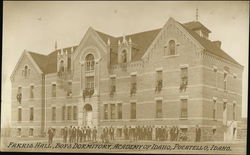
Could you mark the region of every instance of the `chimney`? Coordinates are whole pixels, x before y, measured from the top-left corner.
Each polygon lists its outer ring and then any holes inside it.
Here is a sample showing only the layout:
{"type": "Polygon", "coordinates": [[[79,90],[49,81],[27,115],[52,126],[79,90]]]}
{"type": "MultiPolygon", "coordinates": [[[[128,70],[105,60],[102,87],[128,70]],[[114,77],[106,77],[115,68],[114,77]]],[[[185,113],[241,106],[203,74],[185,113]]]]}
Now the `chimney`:
{"type": "Polygon", "coordinates": [[[217,47],[221,48],[221,41],[213,41],[213,42],[217,47]]]}

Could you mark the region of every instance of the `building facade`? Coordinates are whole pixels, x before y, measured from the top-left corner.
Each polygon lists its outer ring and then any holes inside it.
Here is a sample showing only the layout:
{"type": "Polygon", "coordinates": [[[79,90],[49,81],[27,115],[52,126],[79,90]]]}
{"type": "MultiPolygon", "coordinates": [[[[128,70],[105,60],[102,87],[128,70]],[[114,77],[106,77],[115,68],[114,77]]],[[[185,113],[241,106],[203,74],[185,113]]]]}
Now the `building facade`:
{"type": "Polygon", "coordinates": [[[197,21],[182,24],[171,17],[162,28],[120,37],[116,37],[97,31],[90,27],[81,41],[79,45],[62,49],[57,49],[48,55],[44,55],[28,51],[24,51],[11,76],[12,86],[12,136],[44,136],[49,126],[56,129],[58,136],[64,126],[85,126],[96,127],[100,130],[107,126],[114,126],[117,137],[124,137],[122,129],[125,125],[133,128],[138,125],[145,126],[149,125],[155,128],[163,126],[177,126],[182,131],[187,133],[190,141],[194,141],[197,125],[201,130],[201,140],[205,141],[216,140],[235,140],[237,133],[237,122],[241,119],[242,77],[243,67],[221,49],[221,42],[209,40],[210,30],[197,21]]]}

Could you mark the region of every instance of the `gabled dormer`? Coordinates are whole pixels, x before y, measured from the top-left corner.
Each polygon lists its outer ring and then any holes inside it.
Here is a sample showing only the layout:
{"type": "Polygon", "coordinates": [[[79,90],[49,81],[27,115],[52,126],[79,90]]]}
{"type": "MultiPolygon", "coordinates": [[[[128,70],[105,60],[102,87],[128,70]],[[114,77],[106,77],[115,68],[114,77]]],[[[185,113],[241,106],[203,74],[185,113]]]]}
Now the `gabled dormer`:
{"type": "Polygon", "coordinates": [[[130,37],[128,41],[124,35],[122,41],[118,40],[118,63],[127,63],[131,62],[132,50],[132,41],[130,37]]]}
{"type": "Polygon", "coordinates": [[[64,73],[68,73],[72,71],[72,57],[73,47],[69,47],[71,48],[66,48],[58,50],[57,57],[57,70],[58,76],[63,76],[64,73]]]}

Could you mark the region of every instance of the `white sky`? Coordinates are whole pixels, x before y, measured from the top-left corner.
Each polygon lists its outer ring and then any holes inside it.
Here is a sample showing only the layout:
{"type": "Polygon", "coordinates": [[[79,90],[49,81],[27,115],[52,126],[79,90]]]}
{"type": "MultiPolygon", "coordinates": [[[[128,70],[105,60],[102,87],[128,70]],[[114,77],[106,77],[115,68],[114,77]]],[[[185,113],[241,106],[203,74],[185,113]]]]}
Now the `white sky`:
{"type": "Polygon", "coordinates": [[[61,48],[79,44],[85,33],[90,26],[100,31],[116,36],[120,36],[123,34],[129,34],[162,27],[167,21],[171,17],[180,22],[183,23],[195,20],[196,7],[199,9],[199,21],[212,31],[210,35],[210,40],[218,40],[222,41],[222,49],[242,64],[245,68],[243,75],[243,106],[242,115],[247,117],[247,93],[248,77],[247,77],[249,26],[249,2],[219,2],[215,1],[207,2],[149,2],[145,1],[139,2],[115,2],[109,1],[105,2],[57,1],[52,2],[48,1],[42,2],[32,1],[28,2],[8,2],[4,2],[3,19],[3,40],[2,97],[2,122],[9,122],[11,99],[11,89],[10,76],[14,68],[24,49],[44,54],[49,54],[54,48],[55,39],[59,48],[61,48]]]}

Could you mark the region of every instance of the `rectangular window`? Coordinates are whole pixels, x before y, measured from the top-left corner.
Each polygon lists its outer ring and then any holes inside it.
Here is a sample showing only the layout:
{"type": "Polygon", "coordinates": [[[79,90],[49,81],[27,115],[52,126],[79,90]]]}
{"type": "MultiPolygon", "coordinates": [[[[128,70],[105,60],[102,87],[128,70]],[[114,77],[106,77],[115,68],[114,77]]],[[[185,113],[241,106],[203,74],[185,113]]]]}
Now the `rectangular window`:
{"type": "Polygon", "coordinates": [[[109,80],[111,80],[111,86],[110,95],[114,95],[114,94],[116,91],[116,79],[117,78],[113,77],[109,80]]]}
{"type": "Polygon", "coordinates": [[[216,128],[214,128],[212,130],[214,136],[216,133],[216,128]]]}
{"type": "Polygon", "coordinates": [[[136,75],[132,75],[131,78],[131,89],[130,93],[131,95],[136,94],[137,86],[137,84],[136,75]]]}
{"type": "Polygon", "coordinates": [[[136,103],[131,103],[131,107],[130,112],[131,116],[129,117],[132,119],[136,119],[136,103]]]}
{"type": "Polygon", "coordinates": [[[22,96],[22,87],[18,87],[17,97],[16,95],[16,97],[19,104],[21,104],[22,96]]]}
{"type": "Polygon", "coordinates": [[[108,119],[108,104],[104,104],[104,119],[108,119]]]}
{"type": "Polygon", "coordinates": [[[94,76],[89,76],[91,77],[86,77],[86,88],[89,89],[94,89],[94,76]]]}
{"type": "Polygon", "coordinates": [[[228,90],[227,89],[227,76],[228,76],[226,72],[224,72],[224,79],[223,77],[224,83],[224,91],[228,90]]]}
{"type": "Polygon", "coordinates": [[[32,84],[30,87],[30,98],[33,98],[34,96],[34,86],[32,84]]]}
{"type": "Polygon", "coordinates": [[[17,131],[17,136],[21,136],[21,128],[18,128],[17,131]]]}
{"type": "Polygon", "coordinates": [[[223,101],[223,125],[226,125],[227,123],[227,101],[223,101]]]}
{"type": "Polygon", "coordinates": [[[22,121],[22,109],[20,107],[18,110],[18,121],[22,121]]]}
{"type": "Polygon", "coordinates": [[[32,128],[30,128],[29,131],[29,136],[33,136],[34,129],[32,128]]]}
{"type": "Polygon", "coordinates": [[[162,100],[157,100],[156,103],[156,118],[162,118],[162,100]]]}
{"type": "Polygon", "coordinates": [[[77,106],[73,106],[73,120],[77,120],[77,116],[78,112],[77,110],[77,106]]]}
{"type": "Polygon", "coordinates": [[[72,82],[70,81],[68,82],[67,95],[68,97],[72,96],[72,82]]]}
{"type": "Polygon", "coordinates": [[[186,90],[188,83],[188,68],[186,67],[182,68],[181,69],[181,80],[180,87],[180,91],[186,91],[186,90]]]}
{"type": "Polygon", "coordinates": [[[67,106],[63,106],[62,109],[62,120],[65,120],[66,107],[67,106]]]}
{"type": "Polygon", "coordinates": [[[215,75],[215,86],[217,89],[217,67],[215,66],[213,66],[213,70],[215,75]]]}
{"type": "Polygon", "coordinates": [[[52,121],[55,121],[56,119],[56,107],[52,107],[52,121]]]}
{"type": "Polygon", "coordinates": [[[110,109],[111,107],[111,119],[115,119],[115,104],[111,104],[110,109]]]}
{"type": "Polygon", "coordinates": [[[123,104],[119,103],[118,102],[117,107],[118,119],[122,119],[122,105],[123,104]]]}
{"type": "Polygon", "coordinates": [[[67,109],[67,115],[68,113],[67,117],[68,115],[67,119],[70,120],[72,119],[72,115],[71,117],[72,113],[72,109],[71,106],[68,106],[67,109]]]}
{"type": "Polygon", "coordinates": [[[34,108],[32,106],[30,109],[30,121],[33,121],[34,119],[34,108]]]}
{"type": "Polygon", "coordinates": [[[233,107],[233,119],[235,122],[236,118],[236,104],[234,102],[233,107]]]}
{"type": "Polygon", "coordinates": [[[188,116],[188,110],[187,103],[187,99],[181,99],[181,116],[179,117],[183,118],[187,118],[188,116]]]}
{"type": "Polygon", "coordinates": [[[52,97],[56,97],[56,84],[52,84],[52,97]]]}
{"type": "Polygon", "coordinates": [[[216,117],[216,113],[217,105],[217,101],[215,100],[213,100],[213,118],[215,121],[216,117]]]}
{"type": "Polygon", "coordinates": [[[158,92],[160,92],[163,86],[163,79],[162,81],[163,77],[163,73],[161,69],[160,71],[157,71],[156,80],[156,87],[155,91],[158,92]]]}

